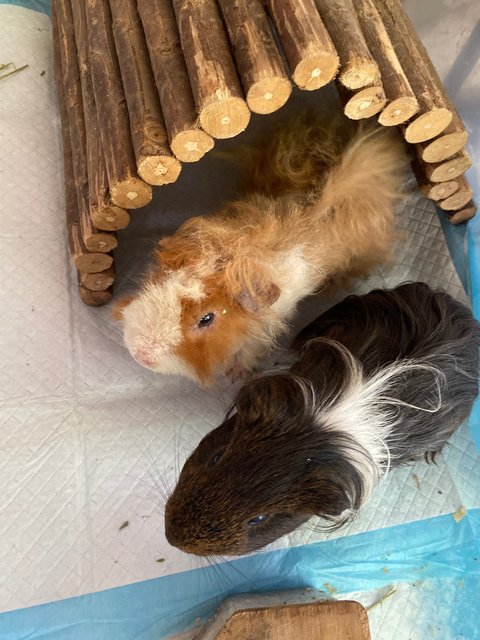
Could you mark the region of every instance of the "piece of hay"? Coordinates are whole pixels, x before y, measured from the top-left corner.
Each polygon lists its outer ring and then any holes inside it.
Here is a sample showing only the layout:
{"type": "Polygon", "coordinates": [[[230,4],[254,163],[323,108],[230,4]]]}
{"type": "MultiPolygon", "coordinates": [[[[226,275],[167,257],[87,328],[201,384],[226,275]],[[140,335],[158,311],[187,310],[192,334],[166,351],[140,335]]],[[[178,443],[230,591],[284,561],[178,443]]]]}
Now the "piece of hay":
{"type": "MultiPolygon", "coordinates": [[[[27,68],[28,68],[29,65],[25,65],[17,69],[16,67],[12,70],[2,75],[0,75],[0,80],[1,80],[8,77],[13,75],[27,68]]],[[[12,66],[14,64],[12,63],[7,63],[5,64],[0,64],[0,71],[2,71],[12,66]]]]}
{"type": "Polygon", "coordinates": [[[453,519],[458,523],[459,522],[467,515],[467,510],[462,504],[457,510],[454,514],[452,514],[453,519]]]}

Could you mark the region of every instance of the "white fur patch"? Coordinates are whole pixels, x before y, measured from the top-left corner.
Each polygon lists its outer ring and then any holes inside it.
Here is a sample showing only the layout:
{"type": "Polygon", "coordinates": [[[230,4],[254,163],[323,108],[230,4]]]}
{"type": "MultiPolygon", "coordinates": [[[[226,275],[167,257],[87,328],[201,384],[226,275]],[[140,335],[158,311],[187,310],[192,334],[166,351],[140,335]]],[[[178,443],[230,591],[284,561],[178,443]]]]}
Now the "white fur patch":
{"type": "Polygon", "coordinates": [[[281,292],[279,298],[271,307],[272,311],[285,319],[292,315],[296,308],[298,302],[311,293],[318,283],[319,279],[318,272],[306,261],[301,248],[297,247],[284,256],[275,261],[271,270],[272,275],[272,279],[279,287],[281,292]]]}
{"type": "Polygon", "coordinates": [[[398,426],[403,419],[398,407],[405,406],[430,413],[438,411],[441,406],[441,387],[444,376],[442,372],[434,366],[418,361],[400,361],[382,369],[368,379],[364,378],[361,365],[344,346],[333,340],[326,340],[340,351],[348,367],[348,384],[341,392],[338,398],[334,398],[329,407],[318,409],[317,418],[322,426],[348,434],[369,454],[371,461],[353,448],[345,453],[363,478],[364,490],[364,502],[368,499],[379,478],[388,472],[391,462],[391,456],[392,434],[399,431],[398,426]],[[390,395],[391,386],[402,374],[417,369],[431,372],[436,392],[436,404],[421,407],[413,407],[390,395]]]}
{"type": "Polygon", "coordinates": [[[196,378],[196,374],[191,367],[172,353],[173,349],[181,343],[182,339],[181,320],[182,308],[181,299],[201,300],[204,296],[201,280],[193,277],[184,268],[174,272],[161,283],[148,283],[140,294],[123,311],[124,335],[124,341],[133,358],[142,365],[157,372],[178,374],[192,378],[196,378]]]}

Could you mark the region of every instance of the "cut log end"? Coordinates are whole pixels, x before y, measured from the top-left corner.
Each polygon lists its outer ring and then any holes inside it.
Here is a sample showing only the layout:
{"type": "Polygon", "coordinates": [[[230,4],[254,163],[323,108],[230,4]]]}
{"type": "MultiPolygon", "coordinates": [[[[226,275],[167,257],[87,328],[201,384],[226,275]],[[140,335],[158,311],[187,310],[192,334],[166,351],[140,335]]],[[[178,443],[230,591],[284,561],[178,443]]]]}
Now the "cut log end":
{"type": "Polygon", "coordinates": [[[424,161],[430,163],[443,161],[451,157],[460,151],[464,147],[468,140],[468,133],[465,131],[458,131],[448,134],[442,135],[424,147],[421,153],[421,156],[424,161]]]}
{"type": "Polygon", "coordinates": [[[86,305],[95,307],[102,306],[108,303],[112,298],[112,290],[98,291],[92,291],[83,286],[79,286],[80,295],[82,300],[86,305]]]}
{"type": "Polygon", "coordinates": [[[152,187],[139,178],[132,177],[118,182],[111,187],[110,195],[113,203],[120,207],[128,209],[134,209],[146,206],[152,199],[152,187]]]}
{"type": "Polygon", "coordinates": [[[269,77],[257,82],[250,87],[246,97],[247,103],[251,111],[260,114],[269,114],[274,112],[283,106],[287,101],[291,94],[292,88],[288,79],[283,77],[278,76],[276,77],[269,77]]]}
{"type": "Polygon", "coordinates": [[[459,224],[467,221],[473,218],[477,211],[477,207],[473,201],[470,205],[452,215],[448,216],[449,222],[453,224],[459,224]]]}
{"type": "Polygon", "coordinates": [[[335,78],[339,65],[339,60],[338,56],[331,53],[321,52],[320,53],[312,54],[303,58],[297,65],[292,74],[293,79],[297,86],[301,89],[310,91],[318,89],[327,84],[335,78]]]}
{"type": "Polygon", "coordinates": [[[425,167],[425,172],[428,179],[433,182],[442,182],[452,180],[460,176],[471,166],[472,162],[470,156],[466,153],[462,153],[456,157],[441,163],[431,164],[427,164],[425,167]]]}
{"type": "Polygon", "coordinates": [[[437,204],[445,211],[455,212],[467,206],[470,202],[472,198],[473,194],[472,190],[467,184],[467,186],[458,190],[454,193],[448,197],[447,197],[437,204]]]}
{"type": "Polygon", "coordinates": [[[454,180],[435,184],[427,184],[420,187],[421,192],[427,197],[432,200],[437,201],[443,200],[451,196],[458,190],[459,186],[458,182],[454,180]]]}
{"type": "Polygon", "coordinates": [[[95,252],[96,253],[84,253],[73,256],[73,263],[77,270],[82,273],[97,273],[110,268],[113,263],[113,257],[107,254],[95,252]]]}
{"type": "Polygon", "coordinates": [[[175,182],[179,176],[181,171],[181,164],[177,158],[165,155],[150,155],[138,161],[137,167],[140,177],[148,184],[157,186],[169,184],[175,182]]]}
{"type": "Polygon", "coordinates": [[[92,223],[99,229],[107,231],[113,231],[123,229],[127,227],[130,221],[130,215],[125,209],[112,205],[104,206],[92,212],[92,223]]]}
{"type": "Polygon", "coordinates": [[[416,98],[408,96],[404,96],[393,100],[388,104],[385,107],[380,114],[378,120],[379,123],[384,126],[397,126],[408,121],[413,116],[417,113],[419,106],[416,98]]]}
{"type": "Polygon", "coordinates": [[[445,108],[439,108],[427,112],[415,118],[405,129],[405,139],[410,143],[414,143],[423,142],[434,138],[444,131],[451,121],[453,116],[451,111],[445,108]]]}
{"type": "Polygon", "coordinates": [[[89,252],[109,253],[118,246],[118,242],[114,234],[107,233],[94,233],[84,238],[85,246],[89,252]]]}
{"type": "Polygon", "coordinates": [[[103,272],[87,274],[79,274],[80,285],[91,291],[104,291],[108,289],[113,285],[114,279],[114,269],[109,269],[103,272]]]}
{"type": "Polygon", "coordinates": [[[346,103],[344,108],[344,112],[350,119],[357,120],[368,118],[376,114],[383,109],[386,103],[386,98],[383,88],[379,86],[374,86],[363,89],[355,93],[346,103]]]}
{"type": "Polygon", "coordinates": [[[232,96],[228,98],[214,101],[202,109],[199,116],[200,124],[205,132],[218,139],[224,139],[233,137],[245,130],[250,120],[250,111],[246,102],[241,98],[232,96]]]}
{"type": "Polygon", "coordinates": [[[349,89],[354,90],[366,87],[374,84],[379,73],[377,64],[375,62],[362,60],[350,62],[344,67],[339,75],[339,79],[343,86],[349,89]]]}
{"type": "Polygon", "coordinates": [[[190,129],[179,132],[172,138],[170,146],[173,153],[181,162],[195,162],[199,160],[209,151],[213,148],[214,144],[213,138],[201,129],[190,129]]]}

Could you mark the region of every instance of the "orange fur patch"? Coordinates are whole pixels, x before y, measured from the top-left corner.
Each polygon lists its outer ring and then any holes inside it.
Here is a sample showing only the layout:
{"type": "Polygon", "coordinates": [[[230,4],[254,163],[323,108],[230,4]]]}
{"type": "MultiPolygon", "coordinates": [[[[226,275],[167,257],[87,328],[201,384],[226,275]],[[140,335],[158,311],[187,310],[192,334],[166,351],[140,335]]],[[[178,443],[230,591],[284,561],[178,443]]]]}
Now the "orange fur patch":
{"type": "Polygon", "coordinates": [[[231,299],[227,292],[221,275],[216,275],[205,280],[203,284],[207,295],[199,302],[190,300],[182,299],[182,310],[181,327],[183,338],[182,343],[174,349],[175,354],[194,368],[202,384],[208,384],[212,382],[219,366],[229,362],[240,345],[249,328],[250,315],[231,299]],[[201,318],[211,312],[215,312],[215,319],[211,326],[204,327],[198,327],[198,323],[201,318]]]}

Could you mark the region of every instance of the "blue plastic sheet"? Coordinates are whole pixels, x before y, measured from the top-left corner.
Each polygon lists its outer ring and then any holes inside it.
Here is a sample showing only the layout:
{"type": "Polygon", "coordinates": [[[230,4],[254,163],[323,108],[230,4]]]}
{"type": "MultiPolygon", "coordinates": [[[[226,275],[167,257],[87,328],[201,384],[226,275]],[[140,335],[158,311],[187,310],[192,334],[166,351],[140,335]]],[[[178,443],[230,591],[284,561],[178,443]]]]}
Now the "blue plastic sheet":
{"type": "MultiPolygon", "coordinates": [[[[480,508],[471,511],[458,523],[449,515],[298,547],[242,558],[216,568],[208,567],[62,601],[3,614],[0,618],[0,637],[4,640],[103,640],[107,638],[118,640],[156,640],[186,629],[210,615],[224,598],[233,593],[308,587],[333,591],[337,593],[375,589],[392,583],[422,581],[430,579],[466,580],[477,586],[480,578],[480,508]]],[[[472,599],[473,591],[455,615],[465,628],[475,625],[477,616],[472,599]]]]}

